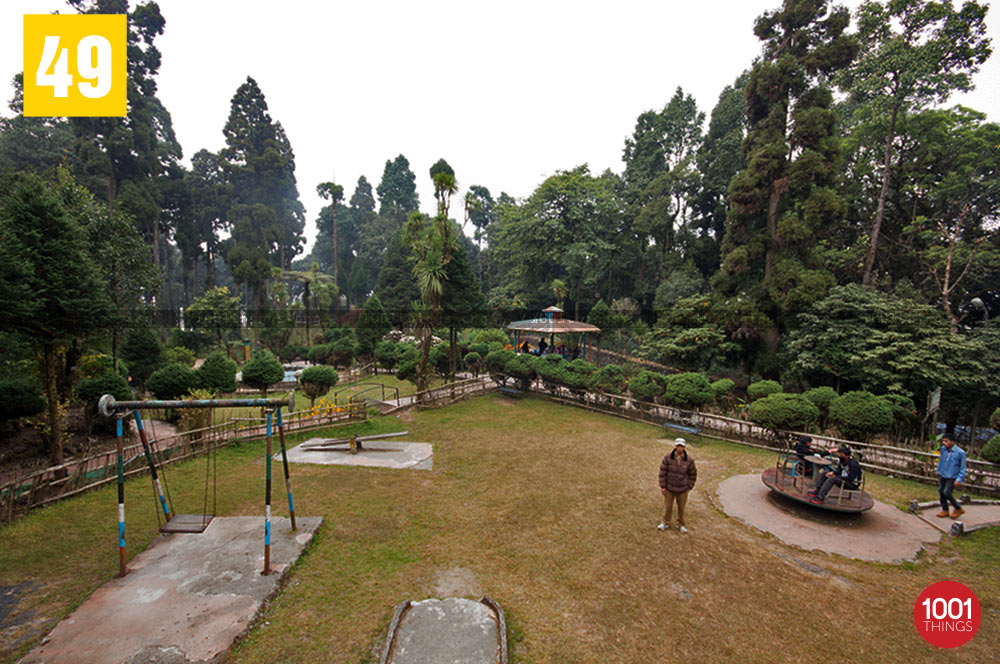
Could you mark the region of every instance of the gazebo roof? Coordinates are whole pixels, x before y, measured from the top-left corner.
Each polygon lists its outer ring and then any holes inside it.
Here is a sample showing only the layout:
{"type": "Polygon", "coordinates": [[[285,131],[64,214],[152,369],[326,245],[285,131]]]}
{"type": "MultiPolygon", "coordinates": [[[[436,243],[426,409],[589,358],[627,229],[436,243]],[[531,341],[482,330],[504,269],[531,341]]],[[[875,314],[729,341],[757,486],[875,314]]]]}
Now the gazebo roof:
{"type": "Polygon", "coordinates": [[[540,318],[511,322],[506,329],[544,334],[589,333],[600,334],[600,328],[589,324],[567,319],[559,319],[540,318]]]}

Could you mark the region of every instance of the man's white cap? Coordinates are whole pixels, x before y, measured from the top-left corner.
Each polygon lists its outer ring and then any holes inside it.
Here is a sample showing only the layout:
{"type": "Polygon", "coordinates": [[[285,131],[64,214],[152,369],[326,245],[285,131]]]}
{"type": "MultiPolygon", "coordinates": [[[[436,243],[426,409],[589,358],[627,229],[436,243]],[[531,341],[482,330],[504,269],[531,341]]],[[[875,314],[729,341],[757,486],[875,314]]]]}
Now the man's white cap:
{"type": "Polygon", "coordinates": [[[682,446],[686,447],[686,443],[685,439],[681,438],[677,438],[674,442],[675,446],[682,446]]]}

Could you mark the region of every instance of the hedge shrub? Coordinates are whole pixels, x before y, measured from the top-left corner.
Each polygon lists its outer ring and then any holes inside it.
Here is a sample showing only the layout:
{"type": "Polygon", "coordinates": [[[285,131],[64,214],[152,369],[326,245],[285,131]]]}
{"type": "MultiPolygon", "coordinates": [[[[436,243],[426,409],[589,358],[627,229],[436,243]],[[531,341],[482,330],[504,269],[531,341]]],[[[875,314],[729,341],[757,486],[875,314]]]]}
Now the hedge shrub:
{"type": "Polygon", "coordinates": [[[793,394],[780,392],[767,395],[751,403],[747,410],[747,414],[750,420],[773,431],[782,430],[805,430],[816,422],[820,414],[818,408],[801,394],[793,394]]]}
{"type": "Polygon", "coordinates": [[[771,394],[781,393],[783,388],[778,382],[771,380],[762,380],[750,384],[747,389],[748,397],[752,400],[763,398],[771,394]]]}
{"type": "Polygon", "coordinates": [[[482,357],[478,352],[470,351],[464,356],[463,361],[464,365],[471,371],[473,372],[474,376],[478,377],[482,362],[482,357]]]}
{"type": "Polygon", "coordinates": [[[194,351],[182,346],[177,346],[164,349],[162,357],[165,364],[171,364],[176,363],[191,367],[197,358],[194,351]]]}
{"type": "Polygon", "coordinates": [[[476,342],[468,345],[469,352],[474,352],[479,354],[481,358],[490,352],[490,349],[488,344],[484,342],[476,342]]]}
{"type": "Polygon", "coordinates": [[[736,384],[732,379],[724,378],[713,382],[712,381],[711,385],[715,398],[721,401],[731,397],[736,384]]]}
{"type": "Polygon", "coordinates": [[[710,383],[705,375],[695,372],[674,374],[667,376],[663,396],[667,404],[682,408],[697,408],[713,401],[715,397],[715,393],[710,383]]]}
{"type": "Polygon", "coordinates": [[[557,387],[565,384],[566,380],[565,374],[566,370],[567,362],[561,355],[555,354],[549,354],[538,356],[530,356],[537,372],[547,389],[553,390],[557,387]]]}
{"type": "Polygon", "coordinates": [[[146,381],[146,386],[158,399],[165,400],[177,399],[199,386],[198,374],[189,367],[177,363],[173,363],[160,368],[153,372],[146,381]]]}
{"type": "Polygon", "coordinates": [[[992,429],[1000,430],[1000,406],[990,415],[990,424],[992,429]]]}
{"type": "Polygon", "coordinates": [[[619,365],[611,364],[602,367],[589,376],[588,388],[593,391],[614,394],[621,394],[627,386],[627,381],[619,365]]]}
{"type": "Polygon", "coordinates": [[[501,384],[506,380],[506,369],[507,363],[516,355],[511,351],[502,349],[492,351],[486,355],[483,361],[484,367],[486,371],[496,383],[501,384]]]}
{"type": "Polygon", "coordinates": [[[867,391],[854,391],[843,394],[833,401],[830,407],[830,420],[835,424],[846,438],[858,440],[867,440],[872,434],[889,430],[893,424],[893,417],[892,406],[885,400],[867,391]]]}
{"type": "Polygon", "coordinates": [[[378,342],[375,346],[374,353],[376,361],[381,368],[388,370],[394,369],[398,361],[397,354],[397,346],[394,342],[387,340],[378,342]]]}
{"type": "Polygon", "coordinates": [[[417,369],[420,361],[421,353],[416,347],[410,344],[401,343],[397,345],[397,359],[396,378],[415,383],[417,378],[417,369]]]}
{"type": "Polygon", "coordinates": [[[640,372],[628,380],[628,390],[633,396],[642,401],[654,402],[663,394],[665,386],[665,377],[661,374],[642,369],[640,372]]]}
{"type": "Polygon", "coordinates": [[[307,359],[310,348],[299,344],[288,344],[280,351],[280,357],[283,362],[291,362],[296,360],[307,359]]]}
{"type": "Polygon", "coordinates": [[[305,369],[300,376],[300,383],[304,392],[310,397],[310,409],[314,405],[315,399],[325,395],[338,382],[339,378],[337,371],[333,367],[325,366],[313,366],[305,369]]]}
{"type": "Polygon", "coordinates": [[[578,392],[586,390],[588,386],[590,378],[596,370],[596,366],[581,357],[577,359],[567,362],[563,373],[565,385],[572,390],[578,392]]]}
{"type": "Polygon", "coordinates": [[[237,363],[221,351],[214,351],[208,355],[201,367],[197,371],[200,387],[214,393],[222,393],[235,392],[236,388],[235,376],[238,369],[237,363]]]}
{"type": "Polygon", "coordinates": [[[989,439],[983,448],[981,454],[982,457],[988,461],[995,463],[1000,463],[1000,434],[998,434],[989,439]]]}
{"type": "Polygon", "coordinates": [[[537,375],[531,356],[522,355],[518,355],[510,351],[501,351],[510,355],[504,367],[504,373],[517,381],[522,390],[527,390],[531,383],[537,375]]]}
{"type": "Polygon", "coordinates": [[[279,360],[269,351],[265,349],[259,349],[254,351],[250,359],[242,368],[241,382],[249,387],[260,390],[265,394],[271,386],[282,381],[284,374],[284,370],[279,360]]]}

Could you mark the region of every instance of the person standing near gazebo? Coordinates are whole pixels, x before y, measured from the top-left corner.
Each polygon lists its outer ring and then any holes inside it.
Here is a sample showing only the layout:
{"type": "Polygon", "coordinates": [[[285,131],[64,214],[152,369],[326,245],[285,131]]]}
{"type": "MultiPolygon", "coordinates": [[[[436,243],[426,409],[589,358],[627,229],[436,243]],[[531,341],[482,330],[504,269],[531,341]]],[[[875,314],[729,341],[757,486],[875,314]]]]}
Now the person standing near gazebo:
{"type": "Polygon", "coordinates": [[[672,518],[673,505],[676,501],[678,517],[677,522],[680,533],[684,534],[688,532],[685,524],[684,513],[689,492],[695,485],[697,473],[694,459],[690,458],[686,451],[686,441],[682,438],[676,438],[672,452],[665,456],[661,462],[659,473],[659,483],[665,504],[663,521],[658,525],[658,530],[663,531],[670,527],[672,518]]]}

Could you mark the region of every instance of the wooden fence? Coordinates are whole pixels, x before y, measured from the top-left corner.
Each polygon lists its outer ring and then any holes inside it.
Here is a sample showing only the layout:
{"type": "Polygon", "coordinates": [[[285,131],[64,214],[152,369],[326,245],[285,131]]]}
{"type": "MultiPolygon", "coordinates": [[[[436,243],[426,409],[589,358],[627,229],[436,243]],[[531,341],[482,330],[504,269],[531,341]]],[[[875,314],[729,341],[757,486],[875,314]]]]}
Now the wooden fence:
{"type": "MultiPolygon", "coordinates": [[[[50,467],[7,482],[0,489],[0,523],[11,521],[36,507],[46,505],[117,480],[117,451],[113,449],[80,459],[76,459],[59,466],[50,467]]],[[[224,423],[151,440],[150,445],[158,465],[166,465],[207,453],[235,442],[260,439],[266,437],[266,418],[232,418],[224,423]]],[[[291,412],[283,415],[286,433],[297,433],[366,419],[367,409],[361,402],[345,405],[291,412]]],[[[149,471],[138,435],[133,432],[129,437],[130,443],[124,447],[124,474],[128,477],[149,471]]]]}
{"type": "MultiPolygon", "coordinates": [[[[672,423],[700,429],[710,437],[744,445],[777,451],[792,445],[802,433],[789,431],[773,432],[749,421],[711,413],[683,410],[665,405],[643,402],[626,395],[616,395],[569,389],[536,381],[530,386],[531,391],[559,402],[599,412],[657,425],[672,423]]],[[[877,473],[937,484],[936,466],[938,457],[936,453],[878,444],[846,440],[809,432],[815,446],[829,448],[846,445],[861,453],[861,466],[877,473]]],[[[1000,496],[1000,465],[968,458],[966,477],[962,485],[964,490],[1000,496]]],[[[684,435],[675,430],[669,430],[668,436],[684,435]]]]}

